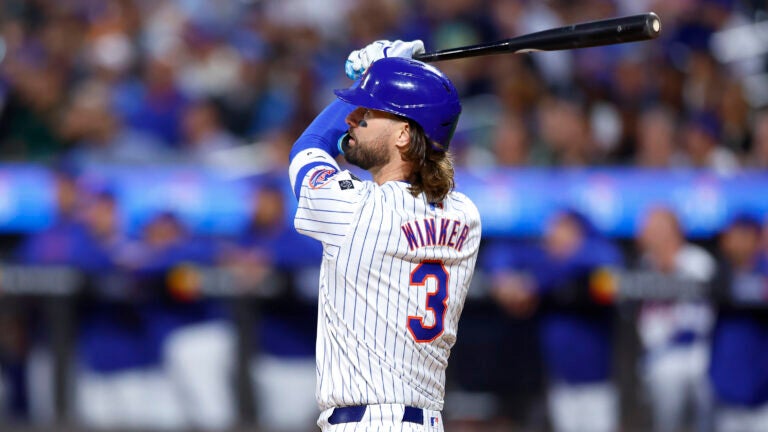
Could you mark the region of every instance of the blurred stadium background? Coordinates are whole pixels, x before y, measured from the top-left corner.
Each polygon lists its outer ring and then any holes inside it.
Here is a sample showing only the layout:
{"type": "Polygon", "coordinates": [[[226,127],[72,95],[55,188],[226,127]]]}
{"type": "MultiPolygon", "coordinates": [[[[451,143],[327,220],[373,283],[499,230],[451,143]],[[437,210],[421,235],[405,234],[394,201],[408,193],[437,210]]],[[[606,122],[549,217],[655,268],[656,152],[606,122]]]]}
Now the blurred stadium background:
{"type": "Polygon", "coordinates": [[[662,18],[663,32],[655,41],[573,51],[486,57],[438,64],[460,89],[464,110],[453,145],[460,189],[476,201],[483,217],[485,242],[448,371],[445,418],[450,431],[555,431],[559,420],[616,418],[617,430],[644,431],[666,421],[683,430],[712,430],[724,408],[768,413],[768,265],[768,170],[768,5],[756,0],[5,0],[0,3],[0,429],[5,430],[314,430],[313,361],[319,245],[294,234],[290,222],[295,206],[287,180],[287,154],[294,139],[332,97],[331,89],[349,86],[342,67],[348,53],[377,39],[423,39],[428,51],[489,41],[576,22],[653,11],[662,18]],[[658,367],[652,363],[671,351],[677,357],[658,367]],[[676,411],[676,393],[690,395],[676,411]]]}

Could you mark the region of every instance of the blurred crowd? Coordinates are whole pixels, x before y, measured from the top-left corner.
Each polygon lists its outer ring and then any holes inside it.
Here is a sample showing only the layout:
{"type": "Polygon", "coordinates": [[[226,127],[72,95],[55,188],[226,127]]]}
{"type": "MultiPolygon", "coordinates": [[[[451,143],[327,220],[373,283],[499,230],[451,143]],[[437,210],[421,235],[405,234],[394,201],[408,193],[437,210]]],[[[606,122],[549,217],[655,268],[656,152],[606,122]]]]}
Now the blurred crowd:
{"type": "Polygon", "coordinates": [[[377,39],[423,39],[428,51],[495,40],[577,22],[655,10],[664,26],[659,40],[574,51],[485,57],[439,64],[457,84],[465,106],[454,149],[460,162],[473,168],[486,166],[627,164],[652,167],[707,166],[724,172],[768,166],[768,120],[762,111],[768,100],[761,20],[765,20],[765,4],[755,0],[685,0],[676,2],[612,0],[549,1],[499,0],[333,0],[321,6],[310,0],[180,0],[158,1],[132,0],[6,0],[0,16],[0,159],[49,162],[66,158],[81,163],[154,163],[162,161],[212,162],[221,150],[247,144],[262,149],[261,157],[281,164],[293,139],[332,96],[330,89],[349,85],[341,71],[347,53],[377,39]]]}
{"type": "Polygon", "coordinates": [[[240,415],[236,380],[247,380],[248,393],[263,397],[255,404],[267,426],[271,415],[306,427],[307,417],[297,417],[296,409],[285,417],[286,401],[302,401],[303,408],[314,415],[314,344],[316,313],[316,287],[321,256],[320,244],[298,234],[288,222],[286,196],[282,181],[262,181],[252,196],[248,224],[237,236],[203,236],[190,231],[174,212],[161,212],[149,218],[136,235],[127,235],[121,224],[119,202],[108,187],[83,188],[71,172],[56,173],[58,216],[50,228],[19,237],[5,253],[5,272],[9,266],[19,266],[29,274],[25,282],[4,288],[20,287],[25,292],[0,303],[0,353],[2,420],[46,425],[69,417],[84,427],[99,428],[221,430],[235,425],[240,415]],[[63,333],[73,362],[67,368],[63,390],[56,389],[56,341],[63,333]],[[66,308],[71,315],[51,314],[37,292],[29,292],[35,278],[44,278],[57,308],[66,308]],[[56,290],[70,294],[69,301],[55,298],[56,290]],[[240,364],[237,356],[258,353],[240,364]],[[62,409],[58,397],[64,397],[67,407],[62,409]],[[247,313],[247,321],[237,318],[247,313]]]}
{"type": "MultiPolygon", "coordinates": [[[[768,423],[768,309],[766,285],[768,273],[768,231],[761,220],[749,214],[736,214],[710,242],[689,241],[673,209],[661,205],[650,208],[642,217],[635,238],[619,241],[604,237],[583,214],[565,207],[552,215],[541,238],[530,241],[491,238],[483,251],[481,267],[488,277],[488,294],[506,317],[516,323],[515,338],[507,336],[497,340],[516,345],[503,351],[519,361],[520,352],[529,352],[526,369],[541,381],[513,380],[517,390],[539,392],[541,397],[515,402],[529,408],[516,418],[537,431],[549,423],[554,431],[605,431],[630,430],[675,431],[762,431],[768,423]],[[537,402],[545,422],[531,417],[537,402]]],[[[495,365],[493,374],[502,371],[504,366],[495,365]]]]}
{"type": "MultiPolygon", "coordinates": [[[[283,179],[263,179],[254,189],[248,226],[235,236],[202,236],[188,230],[172,211],[150,217],[134,237],[121,230],[119,203],[108,188],[83,188],[69,172],[57,173],[58,218],[50,228],[20,237],[4,253],[4,272],[17,268],[30,272],[26,284],[32,286],[36,277],[45,278],[51,290],[0,297],[0,354],[2,423],[48,425],[64,420],[99,430],[224,430],[255,421],[262,431],[310,431],[318,413],[314,401],[317,282],[322,252],[319,243],[298,234],[287,220],[290,207],[283,179]],[[62,385],[59,345],[62,331],[68,345],[62,385]],[[69,310],[69,316],[54,312],[51,307],[69,310]],[[64,269],[75,271],[77,278],[68,277],[64,269]],[[57,288],[71,294],[64,301],[57,288]]],[[[657,431],[762,431],[768,419],[768,227],[753,214],[735,214],[720,233],[706,241],[690,241],[672,208],[660,205],[647,210],[634,238],[617,239],[604,236],[581,212],[564,206],[548,216],[541,238],[487,237],[482,245],[477,274],[462,319],[462,331],[449,368],[445,418],[457,430],[586,431],[650,430],[657,431]]],[[[24,283],[3,286],[10,292],[24,283]]]]}
{"type": "MultiPolygon", "coordinates": [[[[53,0],[5,0],[0,3],[0,162],[39,164],[56,172],[57,219],[43,232],[3,235],[1,256],[6,263],[29,266],[67,266],[84,275],[76,297],[71,387],[65,388],[74,419],[89,427],[222,430],[237,424],[244,408],[238,407],[237,380],[252,391],[254,416],[264,430],[309,430],[313,422],[315,301],[320,246],[293,231],[286,198],[287,155],[293,141],[333,96],[331,89],[349,86],[342,67],[348,53],[378,39],[422,39],[429,51],[496,40],[576,22],[653,11],[662,19],[662,35],[655,41],[560,52],[480,57],[436,64],[458,85],[464,110],[452,147],[458,164],[467,169],[617,165],[655,169],[704,168],[723,174],[768,169],[768,49],[764,45],[768,5],[757,0],[53,0]],[[114,164],[135,166],[188,164],[230,169],[243,163],[241,149],[247,149],[253,170],[261,176],[252,201],[252,218],[241,234],[211,237],[190,231],[173,211],[161,212],[144,222],[138,233],[127,233],[120,224],[120,202],[108,185],[81,184],[89,169],[114,164]],[[244,327],[240,301],[201,294],[198,287],[225,279],[226,290],[261,299],[246,303],[244,327]]],[[[768,328],[765,311],[768,243],[760,216],[735,214],[717,237],[691,241],[670,209],[651,209],[634,238],[606,239],[583,215],[569,208],[552,216],[542,239],[487,238],[482,250],[476,297],[469,300],[450,373],[446,417],[457,422],[494,421],[522,430],[615,431],[627,419],[616,364],[627,366],[616,331],[629,321],[639,349],[628,374],[638,377],[653,430],[674,431],[688,424],[696,430],[762,431],[768,420],[768,328]],[[612,270],[619,269],[662,277],[642,281],[683,289],[688,282],[702,288],[699,297],[674,296],[621,303],[611,293],[612,270]]],[[[51,380],[51,325],[44,303],[24,297],[0,300],[0,421],[51,422],[56,405],[51,380]]]]}

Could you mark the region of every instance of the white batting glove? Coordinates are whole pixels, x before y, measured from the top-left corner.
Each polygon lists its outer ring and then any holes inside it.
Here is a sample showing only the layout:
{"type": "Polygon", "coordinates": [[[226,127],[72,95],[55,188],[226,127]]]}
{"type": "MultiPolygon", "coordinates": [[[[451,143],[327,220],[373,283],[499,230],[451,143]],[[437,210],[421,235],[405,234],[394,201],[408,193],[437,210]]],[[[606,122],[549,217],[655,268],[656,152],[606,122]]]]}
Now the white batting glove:
{"type": "Polygon", "coordinates": [[[351,79],[355,80],[360,78],[368,67],[375,61],[382,58],[391,57],[400,57],[411,58],[415,55],[425,52],[424,44],[421,40],[405,41],[398,40],[394,41],[382,40],[378,40],[368,45],[363,49],[352,51],[347,58],[345,65],[345,73],[351,79]]]}

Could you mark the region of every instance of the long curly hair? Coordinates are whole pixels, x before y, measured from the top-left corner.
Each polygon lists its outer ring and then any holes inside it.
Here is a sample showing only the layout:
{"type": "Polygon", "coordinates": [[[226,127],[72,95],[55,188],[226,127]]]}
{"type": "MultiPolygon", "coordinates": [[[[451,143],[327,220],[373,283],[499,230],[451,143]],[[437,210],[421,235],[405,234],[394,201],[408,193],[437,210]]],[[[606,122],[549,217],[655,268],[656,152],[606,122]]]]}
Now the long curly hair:
{"type": "Polygon", "coordinates": [[[409,191],[414,196],[424,193],[429,203],[440,203],[455,188],[453,158],[451,153],[447,150],[438,150],[439,145],[429,140],[420,125],[413,121],[406,119],[411,130],[409,146],[401,152],[401,156],[404,161],[411,163],[412,169],[407,179],[410,184],[409,191]]]}

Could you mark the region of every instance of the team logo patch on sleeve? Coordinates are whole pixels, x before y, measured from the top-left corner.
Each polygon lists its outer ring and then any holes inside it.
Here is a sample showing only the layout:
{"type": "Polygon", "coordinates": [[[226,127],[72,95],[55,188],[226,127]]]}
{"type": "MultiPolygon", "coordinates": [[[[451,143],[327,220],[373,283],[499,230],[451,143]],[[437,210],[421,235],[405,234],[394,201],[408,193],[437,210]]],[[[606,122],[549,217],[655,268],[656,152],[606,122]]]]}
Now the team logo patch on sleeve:
{"type": "Polygon", "coordinates": [[[353,183],[352,180],[340,180],[339,182],[339,186],[341,190],[346,190],[355,188],[353,183]]]}
{"type": "Polygon", "coordinates": [[[331,177],[338,172],[334,169],[321,169],[314,172],[311,176],[309,180],[309,187],[313,189],[317,189],[329,183],[331,177]]]}

